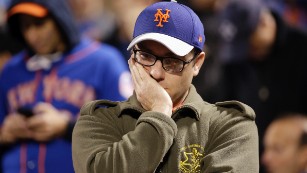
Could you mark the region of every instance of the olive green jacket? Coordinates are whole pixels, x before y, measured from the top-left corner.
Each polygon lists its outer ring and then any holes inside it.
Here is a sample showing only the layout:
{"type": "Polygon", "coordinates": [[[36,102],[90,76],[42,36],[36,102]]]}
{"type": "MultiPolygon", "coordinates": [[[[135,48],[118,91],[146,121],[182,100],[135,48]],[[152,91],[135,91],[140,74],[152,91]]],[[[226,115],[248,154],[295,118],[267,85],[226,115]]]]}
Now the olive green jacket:
{"type": "Polygon", "coordinates": [[[150,173],[154,172],[185,173],[220,173],[225,172],[230,173],[258,173],[259,166],[258,147],[258,137],[254,111],[248,106],[236,101],[223,102],[212,104],[203,101],[192,84],[189,94],[181,107],[173,112],[172,118],[160,113],[152,111],[146,111],[142,108],[134,95],[124,102],[114,102],[102,100],[90,102],[82,107],[81,111],[81,115],[74,129],[72,142],[73,160],[74,166],[76,173],[150,173]]]}

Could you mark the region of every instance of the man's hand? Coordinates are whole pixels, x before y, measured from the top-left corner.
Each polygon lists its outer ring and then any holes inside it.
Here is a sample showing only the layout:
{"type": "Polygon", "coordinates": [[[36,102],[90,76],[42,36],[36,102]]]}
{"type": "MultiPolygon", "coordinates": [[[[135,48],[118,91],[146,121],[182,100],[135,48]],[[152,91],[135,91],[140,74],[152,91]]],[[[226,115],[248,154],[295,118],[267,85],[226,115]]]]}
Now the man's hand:
{"type": "Polygon", "coordinates": [[[17,141],[19,139],[27,139],[31,138],[31,132],[28,128],[27,123],[27,119],[26,117],[16,113],[7,115],[2,126],[0,134],[1,142],[2,143],[13,143],[17,141]]]}
{"type": "Polygon", "coordinates": [[[134,85],[134,89],[138,100],[141,104],[144,109],[147,110],[160,112],[170,116],[172,115],[172,108],[173,104],[171,99],[169,95],[164,88],[163,88],[152,78],[150,76],[141,65],[137,63],[133,60],[132,55],[128,62],[132,77],[134,85]]]}
{"type": "Polygon", "coordinates": [[[48,141],[54,138],[62,135],[65,133],[67,126],[69,122],[69,114],[59,111],[50,104],[46,103],[39,103],[34,109],[34,111],[35,115],[28,119],[28,126],[32,133],[32,138],[37,141],[48,141]]]}

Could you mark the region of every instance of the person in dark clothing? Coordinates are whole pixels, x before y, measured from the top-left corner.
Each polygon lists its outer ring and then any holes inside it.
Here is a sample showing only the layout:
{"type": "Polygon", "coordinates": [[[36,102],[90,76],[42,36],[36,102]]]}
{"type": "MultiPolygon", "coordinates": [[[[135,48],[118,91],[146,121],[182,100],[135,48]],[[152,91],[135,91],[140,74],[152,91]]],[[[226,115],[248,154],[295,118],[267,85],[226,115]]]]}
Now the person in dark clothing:
{"type": "Polygon", "coordinates": [[[223,100],[230,100],[235,99],[244,102],[253,107],[257,116],[256,121],[258,127],[260,143],[260,154],[262,150],[262,140],[265,131],[270,122],[274,120],[277,115],[289,112],[307,113],[306,99],[307,97],[307,57],[307,53],[306,49],[307,41],[307,33],[301,30],[292,27],[285,23],[279,15],[268,8],[259,1],[249,0],[231,0],[226,8],[221,15],[221,31],[220,54],[219,59],[223,62],[219,82],[215,88],[215,98],[210,98],[212,102],[223,100]]]}

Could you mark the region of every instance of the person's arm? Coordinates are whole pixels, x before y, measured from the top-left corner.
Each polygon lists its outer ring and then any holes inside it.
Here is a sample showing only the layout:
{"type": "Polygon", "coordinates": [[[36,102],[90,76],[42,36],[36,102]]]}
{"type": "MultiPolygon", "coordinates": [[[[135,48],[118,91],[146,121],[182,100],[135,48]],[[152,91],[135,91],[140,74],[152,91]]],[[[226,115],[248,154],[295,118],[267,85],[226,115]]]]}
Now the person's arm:
{"type": "Polygon", "coordinates": [[[5,116],[4,122],[0,128],[0,143],[7,144],[18,142],[20,140],[25,140],[32,139],[38,141],[49,141],[59,137],[65,139],[71,143],[71,139],[73,128],[76,122],[74,119],[70,120],[70,114],[66,111],[60,111],[55,108],[51,105],[47,103],[38,104],[36,113],[32,117],[27,117],[24,115],[16,112],[5,116]]]}
{"type": "Polygon", "coordinates": [[[124,131],[127,131],[128,124],[135,122],[134,118],[127,116],[120,118],[116,116],[116,107],[113,108],[102,108],[98,109],[93,113],[85,113],[86,111],[83,107],[80,118],[78,120],[73,132],[72,150],[73,152],[73,160],[75,171],[77,173],[116,172],[114,173],[147,172],[154,172],[172,144],[177,131],[176,123],[169,117],[161,113],[150,111],[143,113],[139,118],[133,130],[127,133],[124,131]]]}
{"type": "Polygon", "coordinates": [[[221,109],[222,114],[218,116],[212,118],[210,126],[209,141],[207,148],[207,153],[204,159],[204,163],[205,163],[203,172],[221,172],[250,173],[259,173],[259,161],[258,134],[256,125],[254,120],[254,116],[251,116],[247,113],[241,112],[234,109],[225,109],[221,109]]]}
{"type": "Polygon", "coordinates": [[[8,108],[9,108],[8,104],[7,95],[7,85],[8,81],[6,80],[9,73],[8,69],[4,69],[0,75],[0,83],[3,85],[0,85],[0,144],[7,145],[14,143],[18,140],[23,139],[27,139],[31,136],[29,130],[26,125],[26,118],[15,112],[9,112],[8,108]]]}

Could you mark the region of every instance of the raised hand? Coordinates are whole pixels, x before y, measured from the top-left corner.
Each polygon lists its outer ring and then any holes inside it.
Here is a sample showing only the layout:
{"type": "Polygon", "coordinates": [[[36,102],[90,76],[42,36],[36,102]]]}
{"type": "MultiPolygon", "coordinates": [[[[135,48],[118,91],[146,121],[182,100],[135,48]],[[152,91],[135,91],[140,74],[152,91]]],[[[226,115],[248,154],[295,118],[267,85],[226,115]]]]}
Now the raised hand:
{"type": "Polygon", "coordinates": [[[158,82],[151,77],[150,76],[143,67],[143,66],[135,62],[132,57],[128,61],[134,85],[135,92],[138,100],[141,104],[145,110],[155,111],[163,113],[169,116],[173,115],[172,114],[172,108],[173,104],[171,99],[169,95],[164,88],[160,86],[158,82]]]}

